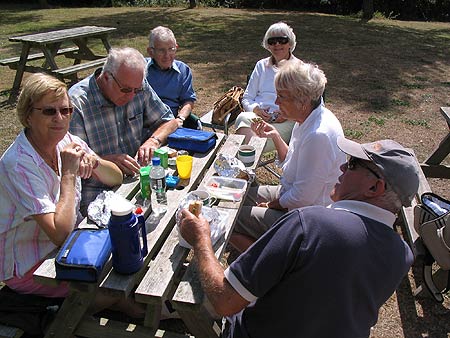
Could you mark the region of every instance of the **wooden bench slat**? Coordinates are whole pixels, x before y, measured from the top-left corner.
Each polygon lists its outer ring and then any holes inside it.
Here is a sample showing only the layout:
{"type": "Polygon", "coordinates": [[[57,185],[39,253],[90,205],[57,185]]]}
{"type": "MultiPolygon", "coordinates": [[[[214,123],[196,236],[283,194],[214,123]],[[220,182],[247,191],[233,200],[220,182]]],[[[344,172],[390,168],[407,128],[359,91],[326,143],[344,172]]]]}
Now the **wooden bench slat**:
{"type": "MultiPolygon", "coordinates": [[[[7,66],[12,66],[17,65],[20,60],[20,56],[16,57],[14,57],[0,60],[0,65],[7,66]]],[[[77,47],[69,47],[67,48],[59,49],[56,54],[57,55],[61,55],[75,52],[79,50],[79,48],[77,47]]],[[[44,59],[45,55],[41,52],[42,53],[37,53],[28,55],[27,61],[31,61],[35,60],[44,59]]]]}
{"type": "Polygon", "coordinates": [[[58,69],[51,71],[56,75],[60,75],[58,76],[66,77],[70,75],[76,74],[77,72],[93,68],[100,66],[102,66],[106,60],[106,58],[102,58],[95,60],[70,66],[63,68],[58,69]]]}

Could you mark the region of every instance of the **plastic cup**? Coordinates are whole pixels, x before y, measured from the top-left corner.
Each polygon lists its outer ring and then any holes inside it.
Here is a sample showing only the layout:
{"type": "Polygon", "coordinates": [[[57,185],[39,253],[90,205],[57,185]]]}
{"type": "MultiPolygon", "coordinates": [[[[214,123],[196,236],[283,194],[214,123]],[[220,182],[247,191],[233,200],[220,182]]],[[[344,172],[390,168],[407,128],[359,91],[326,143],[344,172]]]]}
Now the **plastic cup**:
{"type": "Polygon", "coordinates": [[[191,175],[193,159],[193,157],[189,155],[182,155],[177,157],[176,161],[176,165],[178,173],[178,176],[182,179],[189,179],[191,175]]]}

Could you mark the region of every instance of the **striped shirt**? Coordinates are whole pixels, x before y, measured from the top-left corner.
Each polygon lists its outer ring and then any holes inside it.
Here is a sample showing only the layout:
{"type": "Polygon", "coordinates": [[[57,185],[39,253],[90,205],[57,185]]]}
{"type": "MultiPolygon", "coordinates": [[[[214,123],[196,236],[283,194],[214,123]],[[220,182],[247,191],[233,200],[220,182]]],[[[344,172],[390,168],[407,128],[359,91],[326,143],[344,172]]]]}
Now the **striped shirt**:
{"type": "MultiPolygon", "coordinates": [[[[100,74],[101,69],[97,69],[94,74],[86,78],[70,88],[69,95],[74,106],[74,110],[70,125],[70,132],[84,140],[92,150],[100,156],[125,153],[132,157],[136,155],[139,148],[153,133],[160,125],[174,118],[169,107],[161,101],[146,80],[143,81],[143,92],[138,94],[129,102],[122,106],[117,106],[104,97],[96,81],[96,77],[100,74]]],[[[83,180],[82,205],[86,207],[99,193],[111,189],[95,179],[83,180]]]]}
{"type": "MultiPolygon", "coordinates": [[[[55,212],[60,195],[60,177],[53,171],[33,148],[22,131],[0,159],[0,209],[0,280],[6,280],[11,278],[15,275],[21,277],[56,247],[31,216],[35,215],[55,212]]],[[[60,151],[71,142],[77,142],[87,153],[93,153],[84,141],[68,133],[57,145],[58,168],[61,168],[60,151]]],[[[78,211],[81,194],[81,179],[77,176],[76,185],[76,191],[75,206],[78,211]]],[[[82,218],[78,212],[77,224],[82,218]]]]}

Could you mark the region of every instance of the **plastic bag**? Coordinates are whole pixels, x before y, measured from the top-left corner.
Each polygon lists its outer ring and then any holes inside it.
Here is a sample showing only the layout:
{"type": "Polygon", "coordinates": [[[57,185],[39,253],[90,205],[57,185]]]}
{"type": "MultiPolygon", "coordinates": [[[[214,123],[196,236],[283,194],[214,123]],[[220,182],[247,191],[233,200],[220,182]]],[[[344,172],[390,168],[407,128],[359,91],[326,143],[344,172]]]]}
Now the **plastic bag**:
{"type": "MultiPolygon", "coordinates": [[[[214,246],[218,241],[225,233],[226,228],[225,226],[228,220],[228,213],[224,211],[204,206],[203,205],[201,213],[210,224],[211,236],[212,245],[214,246]]],[[[192,247],[187,241],[183,239],[179,231],[179,225],[181,217],[181,209],[188,209],[190,203],[199,200],[195,192],[189,192],[186,196],[180,203],[177,210],[176,215],[176,220],[178,232],[179,244],[181,246],[192,250],[192,247]]]]}

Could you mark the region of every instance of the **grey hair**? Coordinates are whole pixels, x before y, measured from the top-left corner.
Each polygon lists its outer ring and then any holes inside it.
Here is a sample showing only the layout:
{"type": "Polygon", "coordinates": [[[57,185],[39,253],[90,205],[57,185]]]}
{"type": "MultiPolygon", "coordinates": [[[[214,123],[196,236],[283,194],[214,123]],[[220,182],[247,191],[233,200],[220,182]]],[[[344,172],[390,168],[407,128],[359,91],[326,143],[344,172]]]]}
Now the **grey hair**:
{"type": "Polygon", "coordinates": [[[149,47],[153,48],[156,40],[164,42],[168,42],[172,41],[176,44],[177,44],[175,36],[173,32],[169,28],[162,26],[158,26],[151,30],[149,36],[149,47]]]}
{"type": "MultiPolygon", "coordinates": [[[[385,182],[385,190],[383,195],[379,197],[378,201],[378,205],[379,205],[385,209],[390,211],[394,213],[398,213],[402,206],[402,202],[398,195],[392,188],[387,181],[376,165],[369,161],[365,161],[369,168],[377,173],[385,182]]],[[[367,174],[368,176],[373,175],[372,173],[368,172],[367,174]]]]}
{"type": "Polygon", "coordinates": [[[272,24],[268,29],[266,32],[264,37],[262,43],[263,48],[270,51],[269,46],[267,42],[268,39],[272,37],[276,37],[287,36],[289,39],[290,50],[291,54],[295,49],[296,45],[296,36],[293,31],[293,30],[290,26],[283,22],[277,22],[279,23],[272,24]]]}
{"type": "Polygon", "coordinates": [[[116,74],[119,68],[123,65],[130,69],[141,70],[146,77],[146,61],[143,55],[137,50],[133,48],[127,47],[122,48],[113,48],[110,50],[102,72],[108,72],[114,74],[116,74]]]}
{"type": "Polygon", "coordinates": [[[294,97],[308,98],[312,102],[317,102],[323,94],[327,80],[323,71],[319,69],[317,65],[303,62],[299,60],[290,60],[279,63],[281,64],[280,68],[275,77],[275,86],[277,91],[284,90],[290,93],[294,97]]]}

